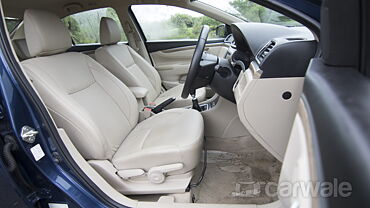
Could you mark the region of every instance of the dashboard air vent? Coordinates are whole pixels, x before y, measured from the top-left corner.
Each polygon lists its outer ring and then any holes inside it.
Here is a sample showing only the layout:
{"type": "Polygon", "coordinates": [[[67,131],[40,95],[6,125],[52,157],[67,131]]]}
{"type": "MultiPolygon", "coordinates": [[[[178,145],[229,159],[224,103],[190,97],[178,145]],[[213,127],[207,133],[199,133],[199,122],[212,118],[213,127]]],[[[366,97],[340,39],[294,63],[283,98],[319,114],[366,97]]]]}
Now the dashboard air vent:
{"type": "Polygon", "coordinates": [[[274,41],[269,42],[259,53],[258,52],[257,58],[260,63],[261,63],[268,54],[273,48],[276,44],[274,41]]]}

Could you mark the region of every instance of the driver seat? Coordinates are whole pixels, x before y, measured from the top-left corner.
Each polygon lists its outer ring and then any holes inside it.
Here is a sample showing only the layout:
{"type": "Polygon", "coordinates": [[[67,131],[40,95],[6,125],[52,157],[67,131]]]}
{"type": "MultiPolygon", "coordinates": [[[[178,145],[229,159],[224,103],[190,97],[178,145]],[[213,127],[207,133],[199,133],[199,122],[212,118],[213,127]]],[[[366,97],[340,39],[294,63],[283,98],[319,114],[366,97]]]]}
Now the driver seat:
{"type": "Polygon", "coordinates": [[[63,128],[80,153],[96,171],[100,173],[114,188],[125,194],[181,193],[185,191],[193,175],[193,171],[199,163],[202,150],[204,125],[202,116],[199,112],[191,109],[171,109],[152,116],[142,122],[138,122],[139,112],[138,105],[134,96],[125,85],[95,60],[85,54],[65,51],[72,46],[71,36],[57,15],[44,11],[29,9],[25,11],[24,18],[25,35],[31,58],[21,62],[23,68],[48,109],[58,128],[63,128]]]}
{"type": "MultiPolygon", "coordinates": [[[[157,70],[128,45],[124,44],[117,44],[121,38],[121,34],[117,24],[112,18],[103,17],[100,22],[100,41],[103,46],[96,50],[95,55],[95,59],[129,87],[141,87],[146,88],[148,92],[145,99],[146,103],[152,103],[159,104],[173,96],[177,99],[166,108],[168,109],[189,106],[193,103],[190,96],[186,99],[181,98],[181,93],[183,88],[183,84],[180,84],[161,93],[161,78],[157,70]]],[[[206,99],[206,88],[201,88],[196,90],[196,96],[200,102],[206,99]]]]}

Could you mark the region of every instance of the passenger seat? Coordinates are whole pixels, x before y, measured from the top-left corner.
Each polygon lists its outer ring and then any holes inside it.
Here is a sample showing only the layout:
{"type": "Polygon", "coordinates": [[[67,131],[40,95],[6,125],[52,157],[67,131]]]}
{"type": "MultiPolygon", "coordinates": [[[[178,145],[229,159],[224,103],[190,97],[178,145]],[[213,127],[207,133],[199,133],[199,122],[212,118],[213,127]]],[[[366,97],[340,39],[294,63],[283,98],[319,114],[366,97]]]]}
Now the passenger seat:
{"type": "MultiPolygon", "coordinates": [[[[117,24],[112,18],[102,17],[100,24],[100,36],[101,44],[104,46],[96,50],[95,55],[96,60],[104,66],[129,87],[142,87],[147,89],[148,91],[146,98],[147,103],[152,103],[159,104],[171,97],[175,97],[176,99],[173,103],[168,106],[168,108],[184,107],[192,104],[191,98],[185,99],[181,99],[181,93],[183,88],[183,84],[181,84],[161,93],[161,78],[157,70],[128,45],[122,44],[116,44],[119,42],[121,35],[117,24]]],[[[205,88],[201,88],[196,91],[196,96],[200,102],[206,100],[206,92],[205,88]]]]}
{"type": "Polygon", "coordinates": [[[101,65],[85,54],[65,51],[72,46],[70,34],[57,15],[44,11],[27,9],[24,16],[25,34],[30,55],[34,58],[24,60],[21,64],[46,105],[58,128],[64,129],[80,153],[114,188],[125,194],[144,194],[184,192],[193,176],[193,171],[199,163],[203,142],[203,118],[199,112],[191,109],[171,109],[152,116],[142,122],[138,122],[139,112],[138,105],[134,96],[129,89],[119,80],[101,65]]]}

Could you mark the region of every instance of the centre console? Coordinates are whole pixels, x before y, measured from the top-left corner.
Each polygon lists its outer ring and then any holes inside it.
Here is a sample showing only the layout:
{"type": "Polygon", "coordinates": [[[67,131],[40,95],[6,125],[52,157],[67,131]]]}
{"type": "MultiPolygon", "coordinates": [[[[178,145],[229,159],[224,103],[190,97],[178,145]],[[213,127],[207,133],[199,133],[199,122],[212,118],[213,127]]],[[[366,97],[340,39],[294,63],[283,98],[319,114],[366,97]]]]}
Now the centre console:
{"type": "Polygon", "coordinates": [[[201,112],[209,110],[213,108],[217,104],[219,97],[220,96],[216,95],[215,96],[206,101],[199,104],[200,108],[201,108],[201,112]]]}

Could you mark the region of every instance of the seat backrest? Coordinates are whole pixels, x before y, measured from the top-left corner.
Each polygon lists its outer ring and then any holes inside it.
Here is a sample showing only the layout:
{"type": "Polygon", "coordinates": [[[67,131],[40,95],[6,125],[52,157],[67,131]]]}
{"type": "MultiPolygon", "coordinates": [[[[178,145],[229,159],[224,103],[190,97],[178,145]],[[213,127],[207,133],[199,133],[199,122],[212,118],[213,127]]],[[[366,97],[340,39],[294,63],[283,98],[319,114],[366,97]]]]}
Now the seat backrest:
{"type": "Polygon", "coordinates": [[[13,42],[12,43],[14,48],[17,55],[20,60],[24,60],[31,57],[30,56],[28,49],[27,44],[25,39],[15,39],[11,41],[13,42]]]}
{"type": "Polygon", "coordinates": [[[90,57],[81,53],[64,53],[71,45],[71,36],[58,16],[45,11],[35,10],[26,10],[24,15],[25,35],[30,54],[33,58],[23,61],[21,64],[46,105],[58,127],[65,129],[75,146],[86,159],[110,159],[128,134],[136,125],[138,121],[138,109],[136,99],[127,87],[106,69],[90,57]]]}
{"type": "Polygon", "coordinates": [[[147,101],[152,102],[157,98],[161,91],[161,79],[157,70],[129,46],[124,44],[117,44],[120,40],[120,31],[116,22],[112,18],[102,17],[100,24],[100,36],[101,44],[104,46],[96,50],[95,55],[96,60],[104,66],[129,87],[143,87],[148,90],[147,101]]]}
{"type": "Polygon", "coordinates": [[[30,58],[30,56],[29,52],[25,38],[24,27],[23,23],[19,28],[16,29],[15,33],[12,38],[12,43],[14,48],[17,55],[20,60],[24,60],[30,58]]]}

